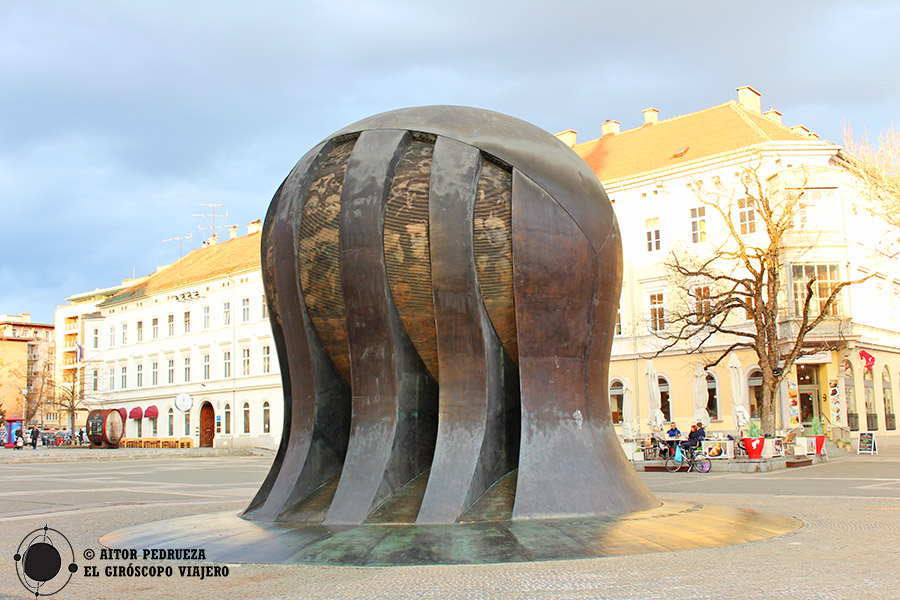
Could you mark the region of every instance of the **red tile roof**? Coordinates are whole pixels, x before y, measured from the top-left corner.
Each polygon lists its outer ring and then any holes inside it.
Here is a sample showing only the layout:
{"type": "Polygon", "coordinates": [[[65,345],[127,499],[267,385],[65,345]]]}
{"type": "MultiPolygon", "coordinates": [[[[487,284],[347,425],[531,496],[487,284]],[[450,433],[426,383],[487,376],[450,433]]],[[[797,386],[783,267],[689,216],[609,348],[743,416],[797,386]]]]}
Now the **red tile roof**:
{"type": "Polygon", "coordinates": [[[813,138],[797,133],[734,101],[686,115],[676,117],[575,145],[573,149],[584,159],[603,183],[647,172],[691,162],[707,157],[769,141],[809,141],[813,138]]]}

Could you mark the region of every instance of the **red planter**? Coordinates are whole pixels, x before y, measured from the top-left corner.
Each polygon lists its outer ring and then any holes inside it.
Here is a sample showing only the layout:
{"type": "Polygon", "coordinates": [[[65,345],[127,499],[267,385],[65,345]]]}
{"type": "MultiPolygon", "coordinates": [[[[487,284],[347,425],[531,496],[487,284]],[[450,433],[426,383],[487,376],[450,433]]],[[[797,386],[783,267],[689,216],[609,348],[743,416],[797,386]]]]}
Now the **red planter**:
{"type": "Polygon", "coordinates": [[[820,435],[815,435],[809,436],[815,440],[815,454],[819,455],[823,454],[823,450],[825,439],[825,435],[824,434],[820,435]]]}
{"type": "Polygon", "coordinates": [[[744,446],[750,459],[761,459],[765,438],[763,437],[744,437],[743,440],[744,446]]]}

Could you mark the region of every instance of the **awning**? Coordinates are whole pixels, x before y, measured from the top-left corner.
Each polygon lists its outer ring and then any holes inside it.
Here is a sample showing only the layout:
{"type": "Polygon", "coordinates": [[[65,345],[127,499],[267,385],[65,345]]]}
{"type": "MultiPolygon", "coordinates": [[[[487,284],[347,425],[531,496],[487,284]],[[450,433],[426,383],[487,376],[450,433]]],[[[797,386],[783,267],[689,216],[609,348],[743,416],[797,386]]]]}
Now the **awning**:
{"type": "Polygon", "coordinates": [[[120,409],[115,409],[121,414],[123,421],[127,418],[127,410],[124,408],[118,408],[120,409]]]}
{"type": "Polygon", "coordinates": [[[144,413],[144,417],[149,418],[154,418],[158,417],[158,410],[155,405],[151,405],[145,409],[144,413]]]}
{"type": "Polygon", "coordinates": [[[141,419],[143,416],[143,412],[141,408],[139,407],[133,407],[129,413],[129,417],[135,419],[141,419]]]}

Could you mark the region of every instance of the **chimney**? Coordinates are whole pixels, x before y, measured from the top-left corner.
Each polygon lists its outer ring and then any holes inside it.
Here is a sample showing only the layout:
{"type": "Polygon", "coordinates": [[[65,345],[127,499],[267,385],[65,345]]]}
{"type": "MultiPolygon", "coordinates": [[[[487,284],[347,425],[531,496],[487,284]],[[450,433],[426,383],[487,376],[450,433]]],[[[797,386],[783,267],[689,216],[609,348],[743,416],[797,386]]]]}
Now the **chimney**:
{"type": "Polygon", "coordinates": [[[247,235],[252,234],[260,232],[262,227],[262,223],[261,220],[257,220],[250,222],[247,226],[247,235]]]}
{"type": "Polygon", "coordinates": [[[614,120],[608,120],[601,125],[601,134],[602,136],[619,134],[620,130],[619,127],[620,123],[614,120]]]}
{"type": "Polygon", "coordinates": [[[809,129],[802,125],[797,125],[790,127],[791,131],[796,134],[808,137],[810,137],[811,133],[809,129]]]}
{"type": "Polygon", "coordinates": [[[207,246],[211,246],[216,244],[218,240],[218,234],[214,233],[210,235],[207,241],[207,246]]]}
{"type": "Polygon", "coordinates": [[[772,108],[764,113],[764,116],[773,122],[779,125],[782,125],[782,113],[772,108]]]}
{"type": "Polygon", "coordinates": [[[655,108],[647,108],[642,111],[644,118],[644,125],[650,125],[658,123],[658,118],[659,110],[655,108]]]}
{"type": "Polygon", "coordinates": [[[229,239],[232,240],[237,238],[238,236],[238,226],[236,225],[231,225],[229,228],[229,239]]]}
{"type": "Polygon", "coordinates": [[[758,114],[761,114],[761,94],[749,86],[743,86],[736,89],[738,93],[738,102],[746,108],[758,114]]]}
{"type": "Polygon", "coordinates": [[[571,148],[577,143],[577,131],[570,129],[565,130],[565,131],[555,134],[558,139],[571,148]]]}

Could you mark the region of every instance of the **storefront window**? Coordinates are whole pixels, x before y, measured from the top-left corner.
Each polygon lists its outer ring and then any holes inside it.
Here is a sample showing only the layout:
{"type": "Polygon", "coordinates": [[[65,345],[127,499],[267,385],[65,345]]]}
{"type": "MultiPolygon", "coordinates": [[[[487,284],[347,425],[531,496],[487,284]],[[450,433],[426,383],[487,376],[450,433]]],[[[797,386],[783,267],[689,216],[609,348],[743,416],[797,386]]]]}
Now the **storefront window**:
{"type": "Polygon", "coordinates": [[[669,382],[663,377],[659,375],[658,381],[660,392],[660,400],[661,410],[664,416],[664,420],[667,422],[671,422],[671,412],[669,396],[670,396],[670,391],[669,382]]]}
{"type": "Polygon", "coordinates": [[[243,433],[250,433],[250,410],[249,403],[245,402],[243,406],[243,433]]]}
{"type": "Polygon", "coordinates": [[[896,429],[896,424],[893,406],[891,380],[889,371],[887,367],[884,367],[882,376],[883,384],[883,394],[885,410],[885,425],[887,429],[892,430],[896,429]]]}
{"type": "Polygon", "coordinates": [[[864,383],[865,405],[867,414],[877,414],[874,396],[874,383],[872,371],[868,369],[864,369],[864,383]]]}
{"type": "Polygon", "coordinates": [[[859,431],[859,416],[857,410],[855,398],[855,381],[852,367],[847,360],[842,365],[843,376],[848,416],[848,424],[851,431],[859,431]]]}
{"type": "Polygon", "coordinates": [[[270,433],[270,405],[266,400],[263,404],[263,433],[270,433]]]}
{"type": "Polygon", "coordinates": [[[224,434],[231,434],[231,426],[230,422],[231,414],[230,404],[226,404],[224,408],[224,414],[223,418],[224,422],[224,434]]]}
{"type": "Polygon", "coordinates": [[[168,436],[170,437],[174,436],[174,410],[170,407],[167,414],[168,418],[168,436]]]}
{"type": "Polygon", "coordinates": [[[706,379],[708,394],[707,410],[711,420],[719,420],[717,390],[717,383],[715,377],[711,374],[707,374],[706,379]]]}
{"type": "Polygon", "coordinates": [[[613,424],[621,424],[623,417],[624,387],[622,382],[618,380],[615,380],[611,383],[609,392],[610,402],[610,407],[613,424]]]}
{"type": "Polygon", "coordinates": [[[762,378],[762,373],[758,368],[750,373],[748,379],[750,411],[750,417],[755,419],[760,417],[759,407],[761,406],[763,397],[762,378]]]}

